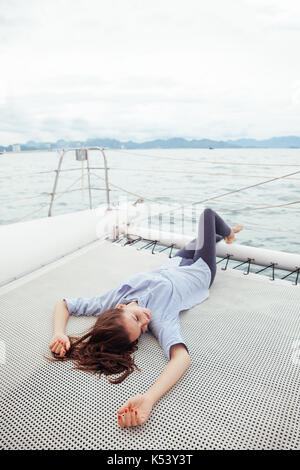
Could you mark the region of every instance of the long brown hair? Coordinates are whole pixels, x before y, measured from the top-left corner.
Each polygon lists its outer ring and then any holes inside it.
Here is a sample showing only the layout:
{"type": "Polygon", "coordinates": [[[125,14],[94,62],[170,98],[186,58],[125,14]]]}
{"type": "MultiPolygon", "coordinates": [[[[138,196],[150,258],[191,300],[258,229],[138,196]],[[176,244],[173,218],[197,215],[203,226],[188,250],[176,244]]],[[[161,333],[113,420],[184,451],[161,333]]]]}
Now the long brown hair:
{"type": "Polygon", "coordinates": [[[52,353],[53,359],[50,361],[65,361],[70,360],[74,361],[75,365],[74,369],[86,371],[99,375],[103,374],[107,376],[123,372],[125,373],[115,379],[108,379],[110,383],[116,384],[121,382],[136,369],[139,370],[131,355],[138,349],[137,347],[138,339],[130,343],[128,331],[124,328],[122,320],[123,309],[119,308],[115,308],[104,311],[98,318],[93,327],[89,329],[87,333],[78,338],[74,337],[70,337],[70,349],[66,351],[65,356],[61,357],[58,354],[52,353]]]}

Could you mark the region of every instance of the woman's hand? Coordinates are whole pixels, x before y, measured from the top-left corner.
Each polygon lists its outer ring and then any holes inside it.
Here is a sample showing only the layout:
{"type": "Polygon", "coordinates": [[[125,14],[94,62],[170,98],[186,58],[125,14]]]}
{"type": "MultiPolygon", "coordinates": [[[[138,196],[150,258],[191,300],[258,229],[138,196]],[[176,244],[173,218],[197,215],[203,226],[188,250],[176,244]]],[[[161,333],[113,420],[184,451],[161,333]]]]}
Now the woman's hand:
{"type": "Polygon", "coordinates": [[[62,333],[57,333],[55,334],[54,334],[50,342],[49,347],[51,351],[55,353],[60,355],[60,357],[63,357],[66,353],[66,351],[70,349],[70,342],[68,336],[62,333]]]}
{"type": "Polygon", "coordinates": [[[118,411],[118,422],[121,427],[131,426],[135,426],[140,425],[145,423],[149,416],[153,406],[153,402],[149,398],[142,394],[139,394],[130,398],[118,411]]]}

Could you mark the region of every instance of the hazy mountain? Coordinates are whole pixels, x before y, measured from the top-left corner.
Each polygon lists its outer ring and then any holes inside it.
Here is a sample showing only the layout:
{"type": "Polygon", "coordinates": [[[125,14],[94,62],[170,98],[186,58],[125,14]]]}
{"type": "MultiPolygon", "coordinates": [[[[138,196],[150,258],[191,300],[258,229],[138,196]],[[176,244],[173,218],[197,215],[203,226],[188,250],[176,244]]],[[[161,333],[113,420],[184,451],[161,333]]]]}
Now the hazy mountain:
{"type": "Polygon", "coordinates": [[[141,143],[136,143],[131,141],[122,143],[122,147],[129,149],[137,149],[166,148],[207,148],[211,147],[216,148],[234,148],[238,146],[233,143],[229,144],[223,141],[218,141],[206,139],[196,140],[187,140],[183,138],[173,138],[164,140],[160,139],[141,143]]]}
{"type": "Polygon", "coordinates": [[[245,139],[229,140],[225,142],[234,144],[241,147],[269,148],[300,148],[300,137],[294,136],[285,136],[283,137],[273,137],[269,139],[262,140],[250,139],[245,139]]]}
{"type": "MultiPolygon", "coordinates": [[[[155,149],[160,148],[164,149],[181,148],[300,148],[300,137],[294,136],[284,136],[282,137],[273,137],[269,139],[260,140],[254,139],[242,139],[219,141],[208,139],[198,139],[189,140],[182,138],[159,139],[140,143],[130,141],[124,142],[114,139],[98,138],[88,139],[85,141],[69,141],[62,139],[55,142],[41,142],[29,141],[25,144],[19,144],[22,150],[36,150],[79,147],[90,147],[94,146],[115,149],[155,149]]],[[[0,151],[12,151],[12,145],[5,147],[0,145],[0,151]]]]}

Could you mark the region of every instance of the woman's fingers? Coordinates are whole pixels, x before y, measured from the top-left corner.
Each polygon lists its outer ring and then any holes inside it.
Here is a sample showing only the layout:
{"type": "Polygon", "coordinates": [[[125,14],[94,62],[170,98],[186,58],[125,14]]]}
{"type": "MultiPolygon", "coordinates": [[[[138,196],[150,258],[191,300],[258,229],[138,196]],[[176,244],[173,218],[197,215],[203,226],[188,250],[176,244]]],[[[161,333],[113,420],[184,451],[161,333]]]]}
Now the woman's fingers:
{"type": "Polygon", "coordinates": [[[59,351],[60,353],[62,346],[65,351],[65,352],[69,350],[71,346],[70,342],[68,337],[64,335],[65,336],[61,337],[54,336],[49,345],[49,349],[50,348],[52,352],[59,353],[59,351]]]}
{"type": "Polygon", "coordinates": [[[138,424],[137,419],[137,410],[132,409],[130,410],[131,418],[132,426],[136,426],[138,424]]]}
{"type": "Polygon", "coordinates": [[[65,350],[66,350],[66,351],[70,349],[70,342],[68,341],[64,341],[63,345],[65,350]]]}
{"type": "Polygon", "coordinates": [[[130,400],[128,400],[124,405],[119,408],[118,412],[119,414],[123,414],[125,413],[125,409],[128,409],[130,406],[130,400]]]}
{"type": "Polygon", "coordinates": [[[125,423],[129,421],[125,418],[127,418],[128,407],[128,403],[127,401],[124,405],[119,408],[118,413],[118,421],[120,426],[123,427],[128,424],[125,423]],[[125,411],[125,410],[127,410],[126,414],[125,411]]]}
{"type": "Polygon", "coordinates": [[[128,422],[127,413],[125,413],[125,410],[123,414],[118,414],[118,421],[120,426],[123,427],[128,426],[128,422]]]}
{"type": "Polygon", "coordinates": [[[140,414],[138,410],[141,401],[142,395],[137,395],[130,398],[124,405],[119,408],[118,413],[118,422],[121,427],[134,426],[141,424],[140,414]]]}
{"type": "Polygon", "coordinates": [[[127,427],[128,427],[132,424],[128,422],[128,420],[127,415],[123,414],[124,415],[118,415],[118,420],[119,424],[122,428],[127,427]]]}
{"type": "Polygon", "coordinates": [[[60,343],[58,347],[58,351],[57,354],[58,354],[62,357],[64,355],[65,351],[65,349],[62,343],[60,343]]]}
{"type": "Polygon", "coordinates": [[[124,418],[125,426],[131,426],[131,417],[130,410],[127,408],[126,407],[124,414],[124,418]]]}
{"type": "Polygon", "coordinates": [[[62,344],[57,340],[55,344],[54,345],[51,350],[55,353],[58,354],[60,353],[62,348],[62,344]]]}
{"type": "Polygon", "coordinates": [[[60,350],[60,345],[57,345],[55,348],[54,352],[55,354],[59,354],[60,350]]]}
{"type": "Polygon", "coordinates": [[[121,427],[125,427],[136,426],[140,424],[138,417],[138,412],[136,409],[130,408],[132,409],[126,408],[125,409],[123,415],[119,414],[118,415],[118,420],[119,424],[121,427]]]}
{"type": "Polygon", "coordinates": [[[55,349],[55,353],[58,354],[59,354],[60,357],[63,357],[65,353],[65,348],[63,342],[60,340],[58,340],[57,343],[57,345],[55,349]]]}
{"type": "Polygon", "coordinates": [[[57,349],[58,349],[59,345],[58,341],[56,341],[53,346],[51,350],[52,350],[52,352],[56,353],[57,349]]]}
{"type": "Polygon", "coordinates": [[[123,416],[119,414],[118,415],[118,421],[119,425],[123,428],[125,426],[123,416]]]}

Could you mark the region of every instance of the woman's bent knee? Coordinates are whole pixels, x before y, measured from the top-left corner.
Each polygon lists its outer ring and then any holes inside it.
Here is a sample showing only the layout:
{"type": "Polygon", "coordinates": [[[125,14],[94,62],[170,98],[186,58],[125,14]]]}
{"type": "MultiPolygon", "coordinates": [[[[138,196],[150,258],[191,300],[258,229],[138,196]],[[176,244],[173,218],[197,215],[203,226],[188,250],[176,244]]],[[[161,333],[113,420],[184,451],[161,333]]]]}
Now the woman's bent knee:
{"type": "Polygon", "coordinates": [[[206,214],[214,214],[214,213],[213,209],[209,208],[205,208],[203,212],[206,214]]]}

